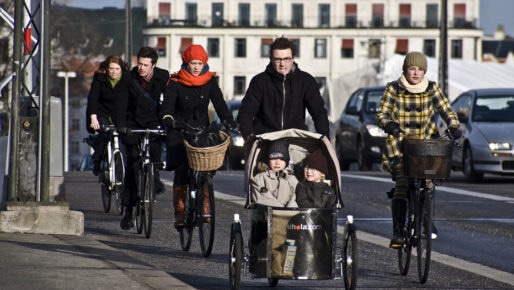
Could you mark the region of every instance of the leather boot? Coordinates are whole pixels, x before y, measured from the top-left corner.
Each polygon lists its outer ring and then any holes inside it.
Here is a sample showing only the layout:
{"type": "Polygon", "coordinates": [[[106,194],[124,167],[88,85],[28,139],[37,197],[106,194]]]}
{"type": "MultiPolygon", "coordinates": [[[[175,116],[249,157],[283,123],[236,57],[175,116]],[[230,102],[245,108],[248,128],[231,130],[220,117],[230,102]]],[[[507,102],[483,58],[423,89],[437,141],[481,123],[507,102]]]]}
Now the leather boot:
{"type": "Polygon", "coordinates": [[[397,198],[392,200],[391,204],[393,223],[393,237],[390,242],[390,248],[399,248],[403,246],[404,240],[404,230],[406,217],[407,205],[407,200],[397,198]]]}
{"type": "Polygon", "coordinates": [[[205,185],[203,192],[204,197],[203,202],[203,213],[204,221],[208,223],[211,221],[211,213],[210,209],[209,196],[210,194],[208,185],[205,185]]]}
{"type": "Polygon", "coordinates": [[[174,225],[176,228],[183,227],[184,227],[185,223],[184,221],[185,217],[185,200],[187,197],[187,186],[185,185],[174,185],[173,188],[173,199],[174,211],[175,221],[174,225]]]}

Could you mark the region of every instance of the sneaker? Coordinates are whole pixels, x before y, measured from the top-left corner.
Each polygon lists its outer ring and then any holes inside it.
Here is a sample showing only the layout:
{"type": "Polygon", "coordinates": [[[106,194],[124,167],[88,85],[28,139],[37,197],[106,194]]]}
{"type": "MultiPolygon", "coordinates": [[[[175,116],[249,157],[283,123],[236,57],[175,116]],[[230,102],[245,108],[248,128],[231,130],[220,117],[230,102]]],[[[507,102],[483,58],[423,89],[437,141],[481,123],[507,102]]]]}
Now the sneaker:
{"type": "Polygon", "coordinates": [[[403,237],[401,236],[395,236],[390,240],[390,244],[389,247],[395,249],[397,249],[403,247],[404,241],[403,237]]]}
{"type": "Polygon", "coordinates": [[[432,224],[432,228],[431,239],[433,240],[437,239],[438,235],[438,233],[437,229],[434,224],[432,224]]]}
{"type": "Polygon", "coordinates": [[[132,213],[132,209],[131,208],[127,208],[125,209],[126,213],[125,215],[122,219],[120,223],[120,225],[121,229],[126,230],[128,230],[134,227],[134,225],[132,213]]]}

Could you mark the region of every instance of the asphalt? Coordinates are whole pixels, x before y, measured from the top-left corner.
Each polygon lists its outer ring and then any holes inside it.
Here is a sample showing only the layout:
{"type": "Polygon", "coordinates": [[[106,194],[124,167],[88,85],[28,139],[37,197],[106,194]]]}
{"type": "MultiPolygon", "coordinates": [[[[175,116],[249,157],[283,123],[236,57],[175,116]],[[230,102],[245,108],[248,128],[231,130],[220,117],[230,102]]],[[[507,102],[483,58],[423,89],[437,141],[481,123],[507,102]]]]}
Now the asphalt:
{"type": "MultiPolygon", "coordinates": [[[[4,290],[15,289],[65,289],[69,290],[92,289],[194,289],[194,288],[144,262],[136,259],[116,249],[95,240],[86,234],[81,236],[71,235],[38,234],[20,233],[0,233],[0,289],[4,290]]],[[[65,178],[66,191],[80,190],[85,185],[81,183],[67,183],[65,178]]]]}

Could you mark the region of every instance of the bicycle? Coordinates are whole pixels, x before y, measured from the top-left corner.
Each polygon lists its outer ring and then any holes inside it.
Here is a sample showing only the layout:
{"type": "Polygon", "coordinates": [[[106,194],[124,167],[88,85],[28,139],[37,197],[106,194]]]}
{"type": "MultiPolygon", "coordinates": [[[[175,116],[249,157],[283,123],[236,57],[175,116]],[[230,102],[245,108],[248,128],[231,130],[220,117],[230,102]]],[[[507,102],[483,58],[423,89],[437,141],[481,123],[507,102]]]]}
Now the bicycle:
{"type": "Polygon", "coordinates": [[[166,130],[159,128],[155,129],[130,129],[128,134],[141,134],[139,145],[139,162],[138,173],[136,177],[137,191],[137,198],[134,217],[137,233],[140,234],[144,231],[145,238],[150,238],[152,228],[153,208],[153,204],[155,200],[156,191],[155,184],[155,170],[163,169],[164,165],[163,162],[152,162],[150,154],[150,138],[151,134],[164,136],[166,134],[166,130]]]}
{"type": "Polygon", "coordinates": [[[194,228],[198,226],[200,244],[202,255],[206,257],[210,256],[212,249],[214,240],[216,215],[215,214],[215,200],[212,180],[215,174],[216,170],[222,166],[226,150],[230,142],[230,137],[226,132],[216,129],[215,133],[218,133],[221,141],[220,144],[208,147],[194,147],[191,139],[198,138],[208,138],[204,135],[209,131],[203,128],[196,128],[186,124],[183,130],[185,137],[184,143],[188,155],[189,165],[187,196],[185,202],[185,226],[177,228],[180,237],[181,249],[188,252],[192,243],[192,239],[194,228]],[[208,202],[210,210],[210,216],[204,216],[203,211],[204,196],[207,191],[208,197],[208,202]]]}
{"type": "Polygon", "coordinates": [[[433,226],[434,195],[435,193],[434,185],[428,187],[429,181],[426,179],[435,180],[442,180],[448,178],[451,170],[450,166],[453,142],[449,134],[445,134],[437,139],[431,140],[410,139],[406,137],[404,140],[404,156],[405,172],[409,179],[408,201],[406,221],[406,225],[403,230],[404,240],[403,246],[398,249],[398,262],[401,275],[408,275],[412,251],[414,247],[417,249],[417,257],[418,279],[423,285],[427,281],[430,267],[432,243],[433,226]],[[449,140],[445,139],[446,136],[449,140]]]}
{"type": "MultiPolygon", "coordinates": [[[[102,161],[100,165],[100,169],[99,180],[101,184],[102,204],[105,213],[109,213],[111,208],[112,196],[116,205],[116,210],[118,215],[123,214],[123,207],[121,204],[121,196],[124,186],[124,179],[125,173],[123,156],[119,146],[119,134],[116,129],[115,125],[109,124],[101,128],[102,132],[109,135],[108,137],[102,161]]],[[[95,139],[98,135],[92,135],[89,137],[82,140],[87,143],[92,147],[93,147],[95,139]]]]}

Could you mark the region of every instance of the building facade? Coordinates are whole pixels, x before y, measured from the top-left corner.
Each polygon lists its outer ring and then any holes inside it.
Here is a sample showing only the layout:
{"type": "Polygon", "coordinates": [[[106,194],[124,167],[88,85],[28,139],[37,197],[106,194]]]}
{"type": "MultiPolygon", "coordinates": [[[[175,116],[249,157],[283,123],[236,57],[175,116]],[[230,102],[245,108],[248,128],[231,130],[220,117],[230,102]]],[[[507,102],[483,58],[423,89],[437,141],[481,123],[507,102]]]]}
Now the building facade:
{"type": "MultiPolygon", "coordinates": [[[[220,85],[227,99],[239,98],[243,96],[251,78],[263,70],[269,61],[269,46],[275,37],[286,36],[297,44],[296,61],[301,69],[311,73],[323,88],[329,81],[367,66],[375,66],[380,73],[380,67],[387,58],[395,54],[403,54],[414,50],[423,52],[430,57],[439,57],[441,7],[440,0],[401,1],[397,0],[251,0],[147,0],[147,26],[143,31],[145,45],[156,47],[160,54],[158,65],[176,72],[181,66],[181,52],[192,43],[204,45],[208,53],[211,70],[217,72],[220,85]]],[[[484,32],[477,28],[479,13],[479,0],[448,0],[447,12],[448,26],[448,58],[478,60],[481,56],[481,41],[484,32]]]]}

